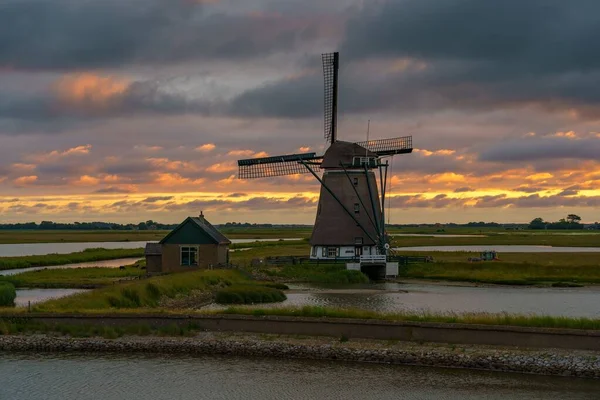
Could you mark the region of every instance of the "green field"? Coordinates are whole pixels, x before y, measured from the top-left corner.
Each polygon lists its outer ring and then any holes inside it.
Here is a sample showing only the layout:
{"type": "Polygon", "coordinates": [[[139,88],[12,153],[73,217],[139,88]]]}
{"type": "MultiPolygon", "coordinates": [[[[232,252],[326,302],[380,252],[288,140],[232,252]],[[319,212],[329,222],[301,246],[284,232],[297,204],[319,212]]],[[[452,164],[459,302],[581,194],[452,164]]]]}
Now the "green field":
{"type": "Polygon", "coordinates": [[[76,252],[65,254],[54,254],[11,257],[0,257],[0,270],[17,269],[44,266],[50,266],[63,265],[77,263],[90,262],[133,257],[143,257],[144,249],[113,249],[91,248],[80,252],[76,252]]]}

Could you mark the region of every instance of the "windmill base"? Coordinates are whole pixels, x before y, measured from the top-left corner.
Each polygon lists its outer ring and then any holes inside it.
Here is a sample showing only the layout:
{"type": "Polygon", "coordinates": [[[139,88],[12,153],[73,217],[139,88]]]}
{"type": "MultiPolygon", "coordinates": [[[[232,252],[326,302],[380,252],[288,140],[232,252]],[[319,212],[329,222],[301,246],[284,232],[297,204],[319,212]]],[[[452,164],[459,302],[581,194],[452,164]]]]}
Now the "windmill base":
{"type": "Polygon", "coordinates": [[[347,270],[354,270],[359,271],[363,273],[368,276],[370,280],[381,280],[390,277],[397,277],[398,273],[398,262],[364,262],[359,262],[346,263],[347,270]]]}

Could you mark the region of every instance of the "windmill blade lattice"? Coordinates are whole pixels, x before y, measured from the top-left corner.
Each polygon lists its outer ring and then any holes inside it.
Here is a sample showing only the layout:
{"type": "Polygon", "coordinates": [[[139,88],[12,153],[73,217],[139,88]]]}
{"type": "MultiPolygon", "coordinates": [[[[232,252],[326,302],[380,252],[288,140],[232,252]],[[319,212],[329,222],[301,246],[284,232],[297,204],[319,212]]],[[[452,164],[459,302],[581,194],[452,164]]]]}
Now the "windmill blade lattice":
{"type": "Polygon", "coordinates": [[[339,53],[327,53],[322,55],[322,59],[324,76],[324,136],[327,141],[331,143],[335,142],[336,138],[337,118],[338,71],[339,63],[339,53]]]}
{"type": "Polygon", "coordinates": [[[248,179],[291,175],[309,173],[310,171],[300,161],[310,164],[312,170],[316,172],[320,172],[320,164],[322,160],[322,156],[317,156],[316,153],[302,153],[300,154],[293,154],[259,158],[238,160],[238,166],[239,170],[238,179],[248,179]]]}
{"type": "Polygon", "coordinates": [[[412,136],[407,136],[403,137],[392,138],[386,139],[372,140],[355,143],[380,156],[387,156],[397,154],[402,154],[411,153],[413,149],[412,146],[412,136]]]}

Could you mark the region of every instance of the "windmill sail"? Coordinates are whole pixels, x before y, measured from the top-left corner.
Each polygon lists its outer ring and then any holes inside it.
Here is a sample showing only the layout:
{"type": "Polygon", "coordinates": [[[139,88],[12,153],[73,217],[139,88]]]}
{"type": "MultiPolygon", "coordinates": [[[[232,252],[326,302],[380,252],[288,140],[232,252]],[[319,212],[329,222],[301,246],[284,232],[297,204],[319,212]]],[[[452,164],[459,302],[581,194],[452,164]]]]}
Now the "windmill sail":
{"type": "Polygon", "coordinates": [[[324,137],[328,142],[333,143],[336,141],[337,121],[337,108],[338,86],[339,52],[327,53],[322,55],[322,59],[324,76],[324,137]]]}
{"type": "Polygon", "coordinates": [[[301,163],[304,162],[311,165],[311,169],[316,172],[320,172],[320,164],[322,160],[322,156],[317,156],[316,153],[302,153],[298,154],[293,154],[267,157],[250,159],[238,160],[238,165],[239,171],[238,178],[245,179],[270,177],[301,174],[311,172],[301,163]]]}
{"type": "Polygon", "coordinates": [[[404,154],[411,153],[413,149],[412,146],[412,136],[407,136],[403,137],[392,138],[386,139],[372,140],[355,143],[380,156],[388,156],[398,154],[404,154]]]}

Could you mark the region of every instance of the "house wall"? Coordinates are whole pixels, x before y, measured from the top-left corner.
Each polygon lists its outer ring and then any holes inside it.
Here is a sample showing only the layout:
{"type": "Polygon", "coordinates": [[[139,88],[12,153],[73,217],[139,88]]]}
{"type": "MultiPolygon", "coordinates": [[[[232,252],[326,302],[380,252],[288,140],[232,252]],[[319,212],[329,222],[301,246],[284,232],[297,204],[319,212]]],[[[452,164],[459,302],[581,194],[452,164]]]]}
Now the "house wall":
{"type": "Polygon", "coordinates": [[[162,271],[162,255],[146,255],[146,272],[149,274],[154,274],[161,273],[162,271]]]}
{"type": "Polygon", "coordinates": [[[227,264],[229,261],[229,249],[228,245],[219,245],[218,248],[218,263],[223,264],[227,264]]]}
{"type": "Polygon", "coordinates": [[[162,272],[181,272],[206,268],[219,263],[219,246],[212,244],[203,244],[199,245],[193,244],[162,244],[162,272]],[[198,266],[181,266],[181,247],[192,247],[194,246],[198,247],[198,266]]]}
{"type": "MultiPolygon", "coordinates": [[[[315,260],[342,259],[350,259],[355,258],[355,246],[312,246],[311,249],[310,258],[315,260]],[[327,257],[327,250],[325,256],[323,256],[323,247],[335,247],[339,248],[339,256],[335,257],[327,257]]],[[[362,246],[362,255],[374,255],[378,254],[376,246],[362,246]]]]}

